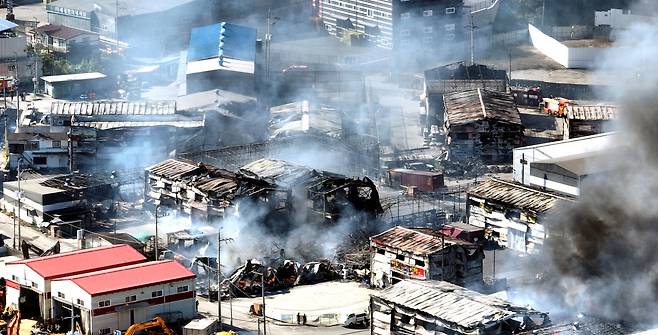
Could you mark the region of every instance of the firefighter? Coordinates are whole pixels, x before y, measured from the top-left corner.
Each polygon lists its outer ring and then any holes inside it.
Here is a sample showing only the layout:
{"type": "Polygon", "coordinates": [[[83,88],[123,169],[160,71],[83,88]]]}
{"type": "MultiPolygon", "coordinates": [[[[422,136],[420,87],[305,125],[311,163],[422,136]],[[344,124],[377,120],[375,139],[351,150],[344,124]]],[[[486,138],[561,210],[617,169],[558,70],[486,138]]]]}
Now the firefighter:
{"type": "Polygon", "coordinates": [[[307,321],[307,317],[306,314],[303,314],[302,321],[303,325],[306,325],[307,321]]]}
{"type": "Polygon", "coordinates": [[[299,312],[297,314],[297,323],[298,325],[301,324],[301,316],[299,312]]]}

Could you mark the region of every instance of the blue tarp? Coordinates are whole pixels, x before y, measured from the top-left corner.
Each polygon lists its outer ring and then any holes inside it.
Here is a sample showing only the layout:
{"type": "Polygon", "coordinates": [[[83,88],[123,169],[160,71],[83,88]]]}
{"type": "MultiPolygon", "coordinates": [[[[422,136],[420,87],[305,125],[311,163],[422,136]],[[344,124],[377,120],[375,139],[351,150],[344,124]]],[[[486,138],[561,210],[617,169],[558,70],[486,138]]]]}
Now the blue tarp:
{"type": "Polygon", "coordinates": [[[247,61],[255,61],[256,45],[256,40],[257,34],[255,29],[243,26],[227,23],[220,23],[216,24],[194,28],[191,32],[187,58],[189,62],[218,57],[221,55],[228,58],[247,61]],[[220,40],[223,36],[223,43],[220,47],[220,40]]]}
{"type": "Polygon", "coordinates": [[[0,19],[0,31],[4,31],[7,30],[12,29],[18,26],[18,25],[10,21],[4,19],[0,19]]]}

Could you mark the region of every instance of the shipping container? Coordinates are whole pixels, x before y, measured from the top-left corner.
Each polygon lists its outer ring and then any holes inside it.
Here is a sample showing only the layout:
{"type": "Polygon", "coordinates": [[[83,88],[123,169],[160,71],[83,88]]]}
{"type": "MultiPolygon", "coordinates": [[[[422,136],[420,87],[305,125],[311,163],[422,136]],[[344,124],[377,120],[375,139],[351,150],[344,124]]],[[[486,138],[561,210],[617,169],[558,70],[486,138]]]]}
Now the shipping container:
{"type": "Polygon", "coordinates": [[[202,319],[197,319],[193,320],[189,323],[183,328],[183,335],[214,335],[217,330],[217,319],[211,318],[206,318],[202,319]]]}
{"type": "Polygon", "coordinates": [[[444,186],[444,181],[443,174],[439,172],[422,171],[405,169],[392,169],[388,171],[388,182],[390,186],[397,187],[415,187],[418,191],[429,192],[433,192],[437,191],[444,186]]]}

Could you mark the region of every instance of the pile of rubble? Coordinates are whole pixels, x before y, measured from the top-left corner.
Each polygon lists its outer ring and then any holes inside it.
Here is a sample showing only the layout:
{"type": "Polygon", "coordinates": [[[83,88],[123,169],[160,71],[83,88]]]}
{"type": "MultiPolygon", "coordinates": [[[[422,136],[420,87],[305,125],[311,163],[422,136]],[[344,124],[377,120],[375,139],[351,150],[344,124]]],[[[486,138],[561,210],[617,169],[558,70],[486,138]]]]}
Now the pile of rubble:
{"type": "MultiPolygon", "coordinates": [[[[271,292],[287,289],[294,286],[303,285],[309,285],[334,280],[340,278],[339,269],[327,260],[306,263],[303,267],[297,262],[290,260],[286,260],[276,267],[267,267],[257,260],[253,259],[245,261],[245,264],[239,267],[227,278],[223,280],[219,286],[222,299],[227,299],[231,296],[235,297],[260,295],[263,288],[263,279],[265,283],[264,291],[271,292]]],[[[218,286],[215,284],[210,286],[210,297],[217,297],[218,286]]]]}
{"type": "Polygon", "coordinates": [[[444,175],[451,177],[460,177],[473,178],[484,175],[487,173],[509,173],[513,172],[513,168],[508,165],[486,165],[479,161],[474,160],[472,161],[446,161],[442,162],[444,175]]]}

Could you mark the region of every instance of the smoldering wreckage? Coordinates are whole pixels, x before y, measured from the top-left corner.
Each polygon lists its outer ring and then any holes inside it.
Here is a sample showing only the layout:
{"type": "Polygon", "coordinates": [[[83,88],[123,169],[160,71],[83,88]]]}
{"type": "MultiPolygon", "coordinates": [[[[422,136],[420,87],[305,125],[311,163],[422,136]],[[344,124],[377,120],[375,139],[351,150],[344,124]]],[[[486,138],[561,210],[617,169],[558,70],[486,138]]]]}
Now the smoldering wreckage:
{"type": "Polygon", "coordinates": [[[188,230],[170,233],[167,237],[168,249],[195,261],[186,263],[198,275],[198,293],[215,299],[219,290],[221,298],[259,294],[264,280],[265,290],[275,291],[298,285],[312,284],[342,278],[368,278],[368,257],[357,257],[361,261],[355,262],[347,250],[363,250],[358,241],[364,241],[374,228],[372,223],[383,211],[376,186],[369,178],[352,178],[324,171],[319,171],[278,160],[262,159],[243,166],[235,173],[206,164],[178,159],[169,159],[146,169],[145,203],[188,214],[193,226],[204,224],[228,226],[234,221],[240,221],[233,248],[242,250],[223,257],[222,261],[237,266],[218,286],[216,273],[217,259],[201,255],[217,248],[216,234],[205,234],[201,231],[188,230]],[[330,230],[335,229],[341,233],[329,250],[320,250],[311,233],[317,229],[330,230]],[[263,244],[261,238],[252,238],[263,233],[274,237],[263,244]],[[246,211],[259,213],[253,218],[247,218],[246,211]],[[251,250],[256,253],[245,254],[244,249],[251,250]],[[264,258],[259,260],[248,256],[264,258]],[[347,262],[334,262],[330,259],[347,262]]]}

